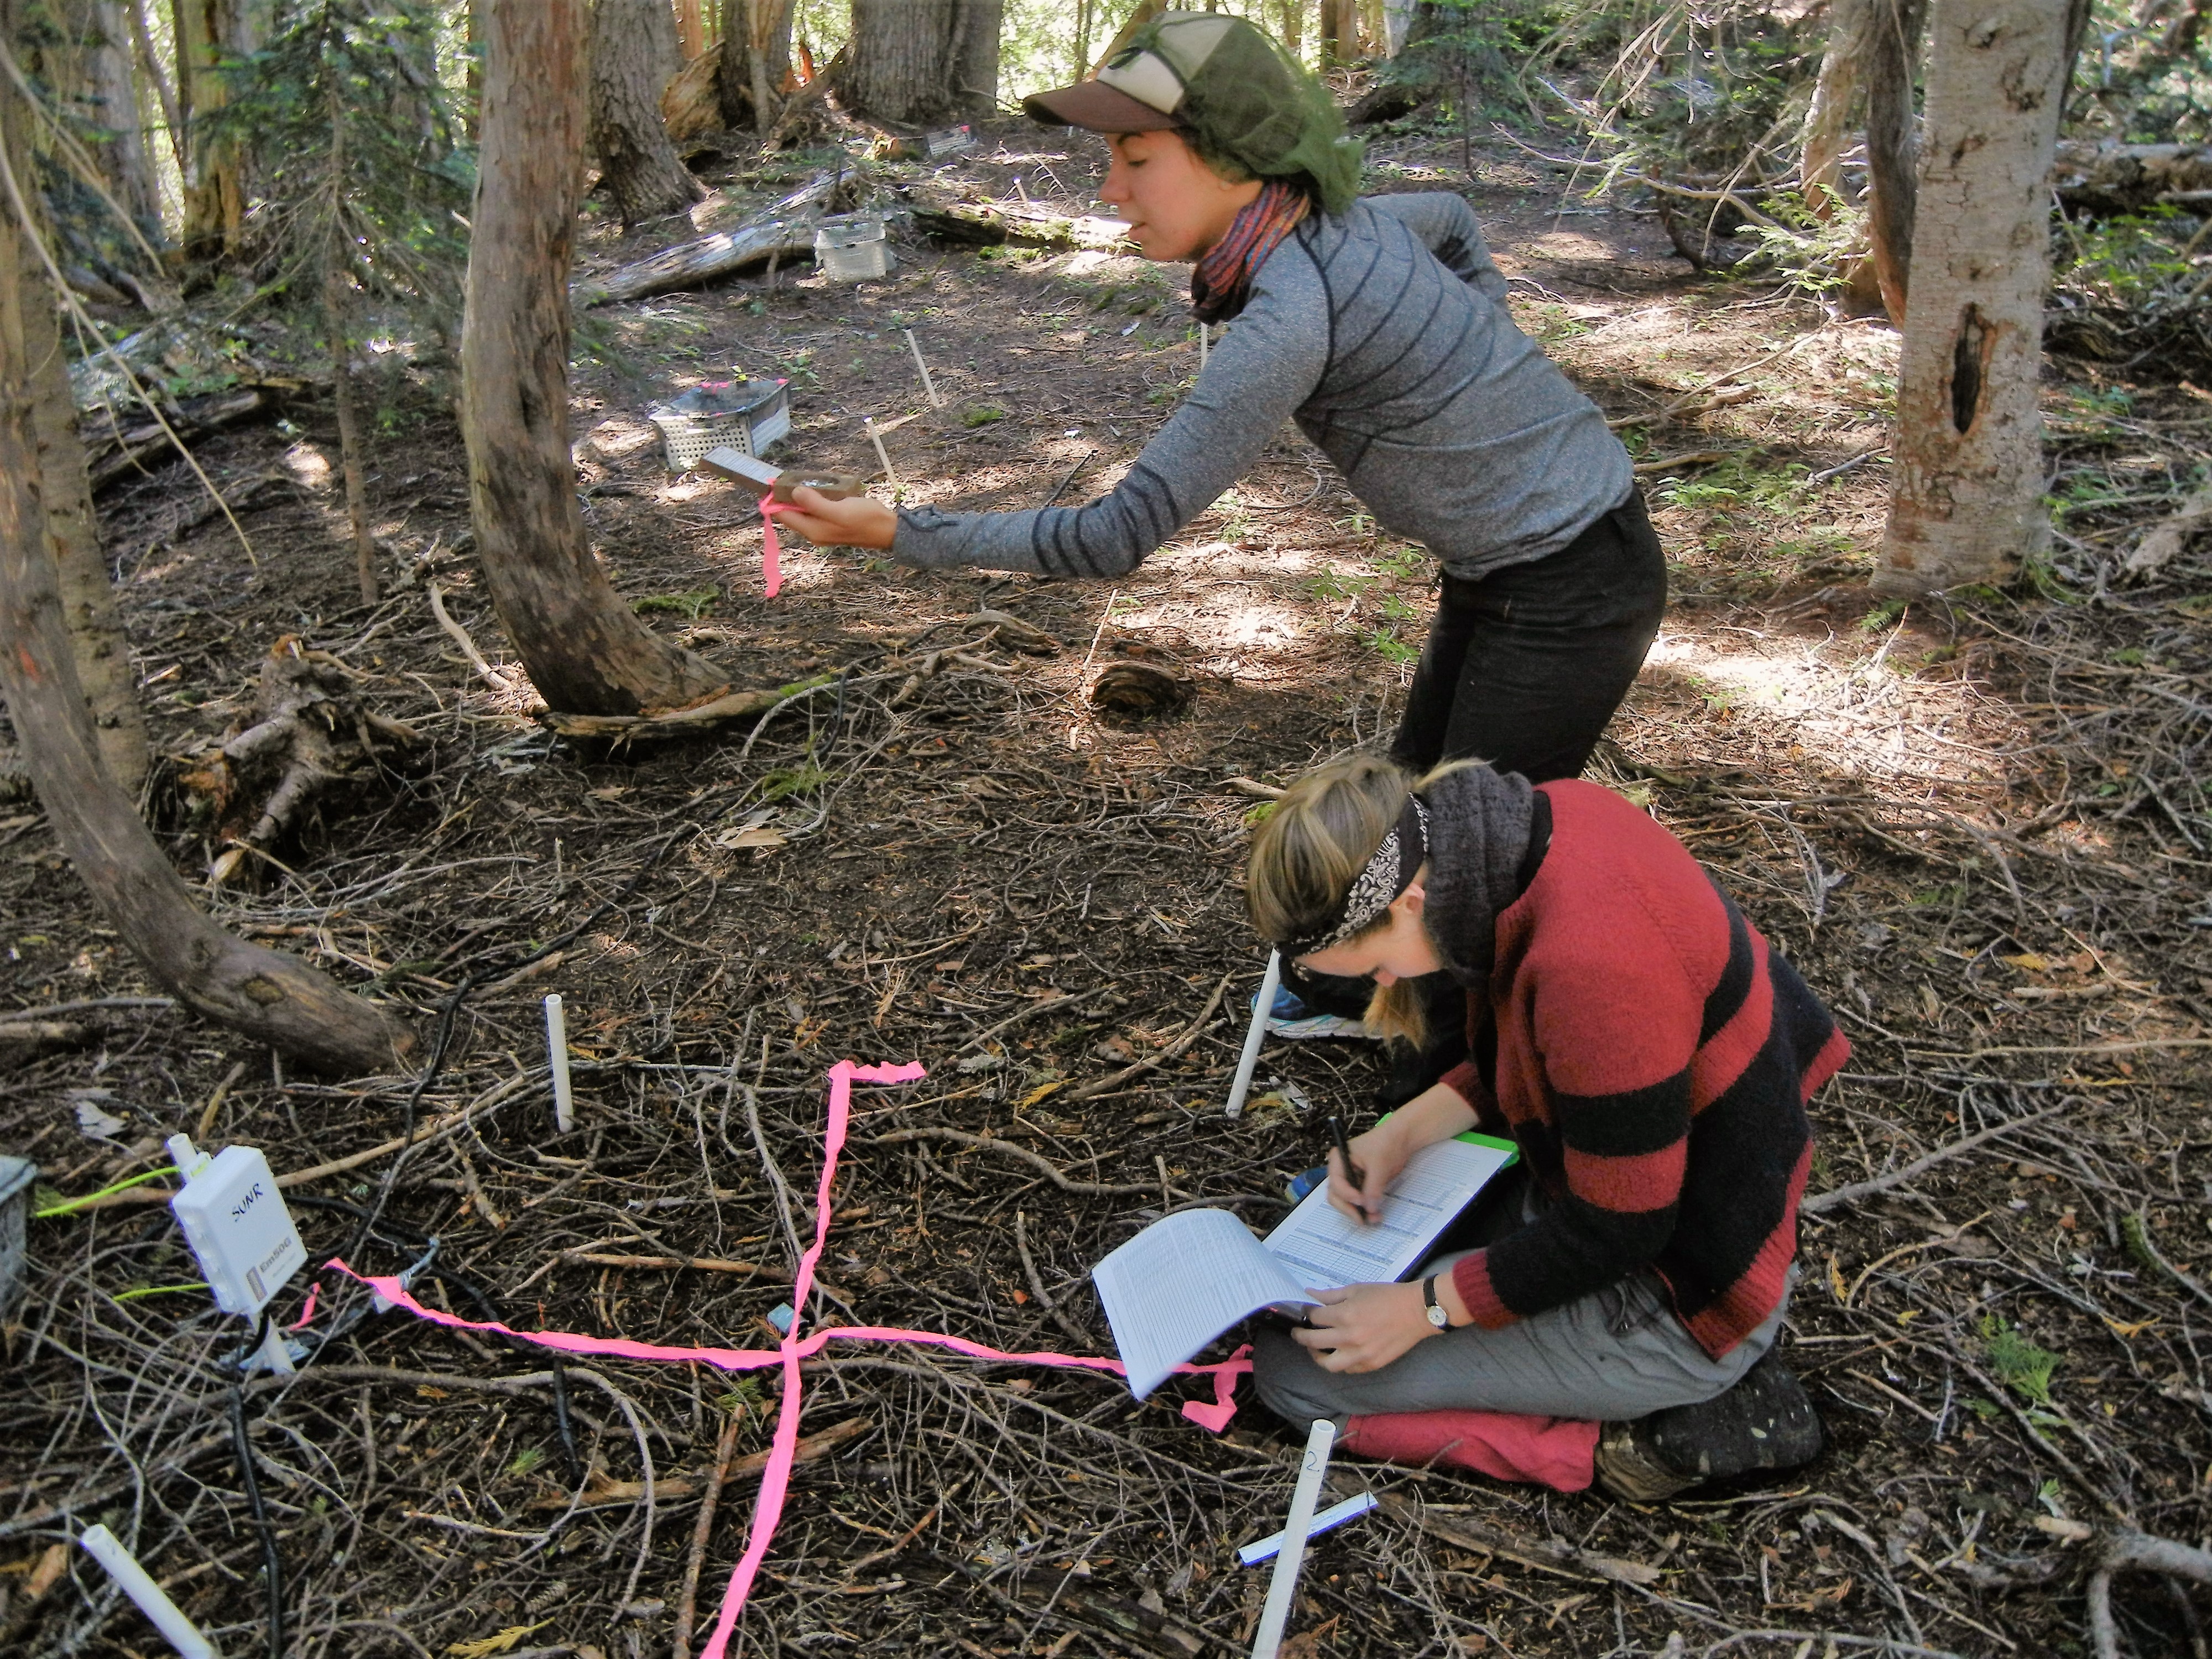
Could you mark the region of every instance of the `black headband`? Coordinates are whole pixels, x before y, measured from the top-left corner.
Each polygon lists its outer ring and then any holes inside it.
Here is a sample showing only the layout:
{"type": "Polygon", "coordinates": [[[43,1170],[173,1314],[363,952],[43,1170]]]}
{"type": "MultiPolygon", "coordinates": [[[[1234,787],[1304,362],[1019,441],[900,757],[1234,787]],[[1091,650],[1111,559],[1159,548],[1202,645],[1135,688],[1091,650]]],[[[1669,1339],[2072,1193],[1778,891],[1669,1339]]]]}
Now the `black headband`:
{"type": "Polygon", "coordinates": [[[1298,939],[1281,942],[1283,952],[1294,957],[1307,957],[1353,938],[1375,923],[1413,882],[1428,856],[1427,810],[1418,796],[1409,795],[1395,827],[1387,834],[1347,892],[1336,915],[1298,939]]]}

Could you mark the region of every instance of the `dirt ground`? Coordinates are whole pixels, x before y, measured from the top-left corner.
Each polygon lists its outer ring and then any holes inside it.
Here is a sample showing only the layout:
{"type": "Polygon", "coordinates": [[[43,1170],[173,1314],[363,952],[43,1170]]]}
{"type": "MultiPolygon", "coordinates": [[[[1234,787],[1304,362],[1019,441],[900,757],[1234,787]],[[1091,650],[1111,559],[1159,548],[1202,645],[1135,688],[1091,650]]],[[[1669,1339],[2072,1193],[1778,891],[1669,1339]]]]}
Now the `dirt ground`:
{"type": "MultiPolygon", "coordinates": [[[[574,426],[589,531],[620,591],[746,685],[804,688],[771,716],[709,740],[590,753],[544,732],[469,560],[465,462],[449,419],[402,398],[381,416],[370,489],[392,597],[357,606],[327,408],[208,441],[203,462],[244,508],[251,557],[175,465],[106,497],[103,527],[162,752],[188,757],[244,714],[260,660],[289,638],[348,664],[369,705],[423,737],[327,793],[315,822],[208,900],[219,916],[453,1032],[435,1076],[320,1082],[159,1006],[27,805],[0,821],[8,1002],[82,1005],[94,1038],[0,1081],[0,1140],[71,1195],[160,1166],[166,1133],[263,1146],[280,1174],[367,1152],[433,1121],[439,1135],[294,1188],[311,1256],[392,1273],[438,1247],[417,1293],[466,1317],[666,1344],[771,1347],[820,1164],[825,1069],[838,1058],[927,1064],[926,1083],[860,1091],[810,1323],[916,1327],[1008,1348],[1110,1352],[1087,1267],[1166,1207],[1202,1200],[1271,1224],[1284,1176],[1318,1158],[1317,1102],[1364,1114],[1384,1067],[1366,1044],[1271,1042],[1246,1115],[1220,1112],[1260,963],[1237,884],[1252,793],[1392,728],[1430,607],[1431,561],[1378,533],[1328,465],[1287,428],[1255,471],[1119,587],[945,573],[787,545],[781,597],[763,598],[758,520],[732,485],[666,477],[643,412],[656,397],[735,373],[787,376],[799,429],[786,453],[874,472],[862,422],[922,410],[910,326],[946,399],[885,439],[906,500],[1010,507],[1107,489],[1166,417],[1198,365],[1179,270],[1102,253],[907,244],[890,279],[851,288],[792,270],[589,313],[578,337],[574,426]],[[1102,670],[1133,656],[1188,677],[1187,711],[1116,725],[1085,698],[1102,670]],[[553,1129],[538,999],[562,992],[575,1050],[577,1126],[553,1129]],[[508,688],[477,675],[427,606],[433,580],[508,688]],[[981,610],[1018,615],[1055,644],[1000,630],[981,610]]],[[[1808,1217],[1786,1352],[1827,1422],[1830,1450],[1792,1478],[1650,1508],[1346,1461],[1332,1482],[1389,1504],[1315,1546],[1292,1627],[1300,1655],[2088,1652],[2084,1584],[2106,1527],[2205,1542],[2212,1448],[2203,1341],[2212,1148],[2200,1121],[2208,1004],[2203,745],[2212,569],[2184,556],[2147,587],[2119,585],[2120,556],[2184,491],[2212,423],[2206,392],[2055,364],[2048,392],[2060,540],[2018,589],[1900,609],[1867,592],[1885,506],[1895,337],[1756,281],[1694,276],[1649,215],[1589,204],[1540,157],[1400,137],[1374,146],[1374,188],[1468,188],[1513,285],[1516,315],[1625,428],[1674,563],[1674,605],[1595,771],[1688,841],[1844,1020],[1856,1057],[1815,1104],[1818,1194],[1952,1156],[1808,1217]]],[[[744,1538],[759,1464],[738,1464],[695,1543],[719,1444],[740,1459],[768,1443],[776,1375],[546,1355],[392,1316],[364,1317],[295,1379],[247,1389],[258,1480],[283,1559],[292,1652],[646,1655],[708,1623],[744,1538]]],[[[1233,1549],[1280,1526],[1296,1451],[1256,1404],[1218,1439],[1108,1378],[848,1343],[805,1367],[805,1462],[738,1638],[745,1651],[1185,1656],[1247,1648],[1265,1584],[1233,1549]]],[[[41,1655],[149,1653],[155,1638],[86,1561],[34,1596],[50,1550],[103,1518],[229,1652],[264,1644],[258,1543],[231,1455],[227,1358],[240,1333],[211,1312],[167,1215],[141,1194],[31,1224],[30,1292],[7,1327],[0,1438],[0,1644],[41,1655]]],[[[1079,209],[1097,158],[1013,129],[943,181],[1079,209]]],[[[2120,1652],[2203,1652],[2203,1597],[2130,1574],[2115,1596],[2120,1652]]],[[[190,874],[219,850],[168,764],[151,810],[190,874]]],[[[622,237],[594,218],[580,264],[594,272],[678,239],[680,223],[622,237]]],[[[699,222],[725,225],[805,174],[722,179],[699,222]]],[[[322,1274],[315,1327],[366,1315],[363,1295],[322,1274]]]]}

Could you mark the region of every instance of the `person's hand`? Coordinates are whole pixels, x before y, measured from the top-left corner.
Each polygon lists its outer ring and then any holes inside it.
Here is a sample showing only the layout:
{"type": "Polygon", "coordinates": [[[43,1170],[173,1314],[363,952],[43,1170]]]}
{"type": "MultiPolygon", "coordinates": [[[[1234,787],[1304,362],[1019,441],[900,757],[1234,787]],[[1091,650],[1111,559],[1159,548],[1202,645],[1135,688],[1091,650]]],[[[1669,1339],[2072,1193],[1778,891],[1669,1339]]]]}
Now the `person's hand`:
{"type": "Polygon", "coordinates": [[[1395,1117],[1347,1141],[1355,1164],[1365,1180],[1355,1187],[1335,1148],[1329,1149],[1328,1195],[1330,1205],[1350,1218],[1371,1225],[1382,1218],[1385,1192],[1418,1147],[1406,1144],[1395,1117]]]}
{"type": "Polygon", "coordinates": [[[1292,1328],[1292,1339],[1312,1352],[1316,1363],[1329,1372],[1369,1372],[1389,1364],[1436,1330],[1427,1319],[1421,1285],[1418,1283],[1358,1285],[1338,1289],[1311,1291],[1323,1305],[1310,1310],[1310,1326],[1292,1328]]]}
{"type": "Polygon", "coordinates": [[[792,505],[776,514],[776,521],[817,544],[846,545],[884,550],[891,548],[898,520],[893,510],[864,495],[833,500],[806,486],[793,489],[792,505]]]}

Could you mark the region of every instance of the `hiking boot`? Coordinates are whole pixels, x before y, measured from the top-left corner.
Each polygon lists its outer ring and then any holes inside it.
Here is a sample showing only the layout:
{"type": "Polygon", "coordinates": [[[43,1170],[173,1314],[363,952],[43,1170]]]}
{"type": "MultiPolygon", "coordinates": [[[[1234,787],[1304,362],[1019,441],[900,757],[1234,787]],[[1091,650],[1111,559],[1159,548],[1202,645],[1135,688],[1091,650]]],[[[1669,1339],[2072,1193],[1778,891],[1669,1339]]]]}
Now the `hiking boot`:
{"type": "Polygon", "coordinates": [[[1665,1410],[1633,1422],[1605,1424],[1595,1457],[1597,1484],[1613,1497],[1641,1503],[1656,1503],[1705,1483],[1755,1473],[1792,1469],[1812,1461],[1824,1449],[1825,1435],[1812,1403],[1795,1376],[1770,1352],[1729,1390],[1706,1402],[1665,1410]]]}

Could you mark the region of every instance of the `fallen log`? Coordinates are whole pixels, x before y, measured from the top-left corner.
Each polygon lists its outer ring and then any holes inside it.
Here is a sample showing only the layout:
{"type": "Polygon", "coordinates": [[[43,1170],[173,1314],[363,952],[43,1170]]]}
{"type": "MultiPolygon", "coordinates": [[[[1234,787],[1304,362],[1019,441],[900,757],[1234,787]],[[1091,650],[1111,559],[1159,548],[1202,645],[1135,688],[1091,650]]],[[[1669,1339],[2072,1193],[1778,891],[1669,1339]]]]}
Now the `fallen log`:
{"type": "Polygon", "coordinates": [[[1128,226],[1120,219],[1086,215],[1071,216],[1027,203],[1012,204],[963,200],[923,188],[910,187],[907,191],[917,228],[938,240],[963,246],[994,246],[1013,240],[1053,246],[1108,250],[1123,247],[1128,226]]]}
{"type": "Polygon", "coordinates": [[[571,301],[579,310],[698,285],[772,258],[795,258],[811,254],[816,223],[839,185],[841,175],[824,173],[775,204],[769,211],[731,230],[680,244],[598,278],[586,278],[571,285],[571,301]]]}
{"type": "Polygon", "coordinates": [[[274,410],[280,392],[301,389],[289,384],[252,386],[181,400],[165,410],[170,432],[137,407],[110,415],[104,423],[89,417],[82,422],[90,486],[94,493],[131,475],[165,463],[177,447],[171,438],[188,441],[274,410]]]}
{"type": "Polygon", "coordinates": [[[2212,145],[2101,143],[2075,141],[2058,145],[2051,181],[2061,201],[2069,209],[2096,214],[2118,214],[2139,211],[2161,203],[2171,203],[2198,213],[2212,209],[2212,145]]]}

